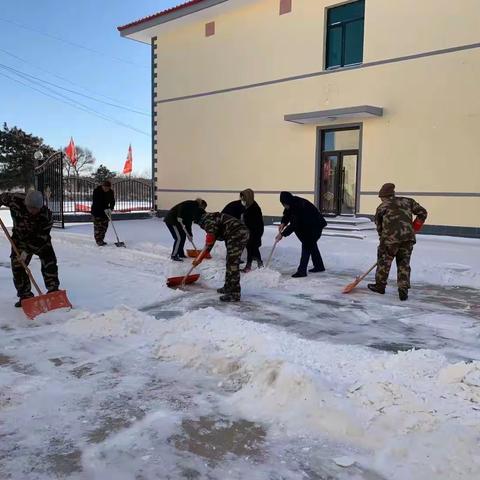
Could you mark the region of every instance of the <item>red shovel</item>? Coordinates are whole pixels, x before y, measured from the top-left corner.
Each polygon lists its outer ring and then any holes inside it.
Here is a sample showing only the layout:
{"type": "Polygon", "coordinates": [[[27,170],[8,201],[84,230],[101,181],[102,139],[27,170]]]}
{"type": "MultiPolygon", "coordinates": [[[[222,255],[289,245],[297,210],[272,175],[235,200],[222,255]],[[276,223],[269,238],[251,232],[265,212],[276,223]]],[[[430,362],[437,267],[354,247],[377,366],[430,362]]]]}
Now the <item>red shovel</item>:
{"type": "Polygon", "coordinates": [[[191,284],[195,282],[200,278],[200,274],[193,274],[192,276],[193,269],[194,271],[195,266],[193,266],[185,276],[173,277],[171,277],[167,278],[167,286],[171,288],[178,287],[182,288],[183,286],[187,284],[191,284]]]}
{"type": "MultiPolygon", "coordinates": [[[[202,251],[203,250],[193,249],[187,249],[187,253],[188,257],[193,258],[197,258],[200,254],[202,251]]],[[[212,258],[210,253],[207,253],[204,258],[206,259],[210,259],[212,258]]]]}
{"type": "Polygon", "coordinates": [[[43,294],[35,280],[29,268],[23,260],[20,253],[4,224],[0,218],[0,225],[9,241],[15,253],[18,260],[26,272],[39,295],[29,298],[21,299],[21,306],[27,317],[33,320],[36,316],[56,309],[65,308],[73,308],[64,290],[60,290],[43,294]]]}

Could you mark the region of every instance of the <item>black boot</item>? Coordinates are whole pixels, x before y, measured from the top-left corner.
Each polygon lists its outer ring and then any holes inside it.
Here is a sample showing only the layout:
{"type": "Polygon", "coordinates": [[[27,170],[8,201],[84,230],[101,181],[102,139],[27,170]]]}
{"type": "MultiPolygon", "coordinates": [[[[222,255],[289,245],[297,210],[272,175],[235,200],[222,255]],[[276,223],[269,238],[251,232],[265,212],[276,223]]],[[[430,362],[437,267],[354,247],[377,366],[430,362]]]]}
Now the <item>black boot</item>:
{"type": "Polygon", "coordinates": [[[325,268],[319,268],[315,267],[311,269],[309,269],[310,274],[311,273],[325,272],[325,268]]]}
{"type": "Polygon", "coordinates": [[[221,296],[220,297],[220,301],[225,302],[236,302],[240,301],[240,296],[241,295],[228,293],[221,296]]]}
{"type": "Polygon", "coordinates": [[[226,291],[225,287],[222,287],[217,289],[217,293],[221,294],[225,294],[226,292],[226,291]]]}
{"type": "Polygon", "coordinates": [[[408,298],[408,289],[404,288],[400,288],[398,289],[399,299],[402,301],[406,301],[408,298]]]}
{"type": "Polygon", "coordinates": [[[21,302],[25,299],[32,298],[34,295],[31,293],[30,295],[26,295],[21,297],[20,298],[15,304],[14,306],[17,308],[21,308],[21,302]]]}
{"type": "Polygon", "coordinates": [[[183,262],[183,261],[182,257],[181,259],[179,255],[174,255],[176,256],[171,256],[171,260],[179,262],[183,262]]]}
{"type": "Polygon", "coordinates": [[[374,284],[368,284],[367,286],[370,291],[381,294],[385,294],[385,287],[380,285],[374,284]]]}
{"type": "Polygon", "coordinates": [[[292,278],[300,278],[307,277],[307,274],[305,272],[301,272],[297,271],[296,273],[292,275],[292,278]]]}

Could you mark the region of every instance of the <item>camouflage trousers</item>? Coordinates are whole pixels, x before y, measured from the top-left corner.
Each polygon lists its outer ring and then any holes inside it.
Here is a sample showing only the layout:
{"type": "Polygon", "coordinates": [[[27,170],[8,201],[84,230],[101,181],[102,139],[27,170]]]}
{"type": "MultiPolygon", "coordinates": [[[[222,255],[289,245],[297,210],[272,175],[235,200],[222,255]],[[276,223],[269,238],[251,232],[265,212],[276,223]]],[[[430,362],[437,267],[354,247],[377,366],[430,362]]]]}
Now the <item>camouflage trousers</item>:
{"type": "Polygon", "coordinates": [[[247,229],[241,229],[229,238],[225,240],[227,253],[226,260],[226,271],[224,288],[226,293],[228,293],[239,299],[241,294],[240,277],[240,259],[243,251],[248,241],[249,233],[247,229]]]}
{"type": "MultiPolygon", "coordinates": [[[[58,271],[56,255],[50,242],[49,242],[39,249],[32,249],[27,245],[17,244],[19,251],[28,253],[24,261],[28,266],[34,254],[39,257],[41,264],[41,271],[47,291],[57,290],[59,286],[58,271]]],[[[13,249],[11,255],[11,265],[13,276],[13,281],[19,298],[23,298],[32,296],[31,283],[29,278],[25,270],[17,258],[13,249]]]]}
{"type": "Polygon", "coordinates": [[[410,275],[411,271],[410,264],[411,255],[413,250],[414,242],[409,242],[385,245],[382,241],[378,247],[377,256],[378,263],[376,273],[376,284],[384,287],[386,286],[393,259],[395,258],[397,266],[397,287],[409,289],[410,287],[410,275]]]}
{"type": "Polygon", "coordinates": [[[97,244],[103,242],[107,231],[109,222],[108,218],[99,217],[95,217],[93,218],[94,230],[94,237],[97,244]]]}

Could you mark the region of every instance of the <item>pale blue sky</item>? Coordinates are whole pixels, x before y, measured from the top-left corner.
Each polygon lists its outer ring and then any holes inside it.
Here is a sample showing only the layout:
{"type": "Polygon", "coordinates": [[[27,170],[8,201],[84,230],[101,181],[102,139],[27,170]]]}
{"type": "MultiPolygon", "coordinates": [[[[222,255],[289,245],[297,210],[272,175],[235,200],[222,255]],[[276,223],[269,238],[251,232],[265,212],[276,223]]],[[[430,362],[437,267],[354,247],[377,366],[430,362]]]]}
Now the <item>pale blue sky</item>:
{"type": "Polygon", "coordinates": [[[97,159],[97,167],[101,162],[116,171],[122,170],[129,143],[133,144],[134,174],[151,170],[150,115],[151,97],[150,46],[121,38],[115,27],[183,2],[179,0],[50,0],[0,0],[0,122],[19,127],[40,137],[55,148],[66,146],[72,135],[77,145],[90,148],[97,159]],[[49,88],[46,92],[51,95],[61,94],[119,122],[127,124],[147,134],[143,134],[97,117],[45,96],[18,82],[40,89],[49,88]],[[147,116],[108,106],[57,88],[51,83],[111,103],[118,103],[148,114],[147,116]],[[18,77],[18,71],[35,77],[18,77]],[[62,38],[64,43],[44,34],[62,38]],[[79,48],[71,43],[85,46],[79,48]],[[51,84],[37,83],[41,80],[51,84]]]}

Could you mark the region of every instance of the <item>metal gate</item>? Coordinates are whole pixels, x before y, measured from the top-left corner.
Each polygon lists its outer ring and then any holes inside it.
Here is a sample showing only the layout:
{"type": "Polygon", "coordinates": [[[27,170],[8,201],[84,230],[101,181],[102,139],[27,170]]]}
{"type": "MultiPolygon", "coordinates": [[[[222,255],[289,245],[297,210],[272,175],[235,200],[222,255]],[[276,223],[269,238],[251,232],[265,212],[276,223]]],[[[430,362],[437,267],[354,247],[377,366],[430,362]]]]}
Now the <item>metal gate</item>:
{"type": "MultiPolygon", "coordinates": [[[[55,227],[64,228],[66,214],[68,217],[67,221],[89,221],[91,203],[94,190],[100,183],[89,177],[77,176],[64,176],[64,152],[56,152],[45,160],[39,162],[35,169],[36,188],[43,193],[46,205],[52,212],[55,227]]],[[[122,178],[115,178],[111,180],[116,200],[115,213],[132,213],[152,210],[153,201],[153,182],[140,179],[122,178]]]]}
{"type": "Polygon", "coordinates": [[[52,212],[54,227],[64,228],[64,188],[63,165],[64,163],[63,152],[56,152],[45,160],[40,160],[35,169],[36,188],[43,193],[46,205],[52,212]]]}

